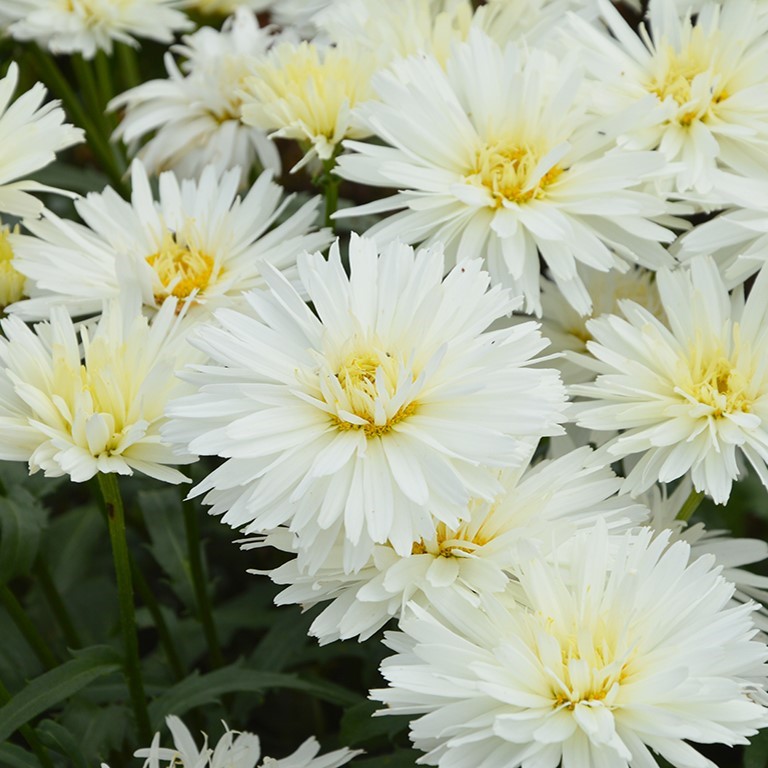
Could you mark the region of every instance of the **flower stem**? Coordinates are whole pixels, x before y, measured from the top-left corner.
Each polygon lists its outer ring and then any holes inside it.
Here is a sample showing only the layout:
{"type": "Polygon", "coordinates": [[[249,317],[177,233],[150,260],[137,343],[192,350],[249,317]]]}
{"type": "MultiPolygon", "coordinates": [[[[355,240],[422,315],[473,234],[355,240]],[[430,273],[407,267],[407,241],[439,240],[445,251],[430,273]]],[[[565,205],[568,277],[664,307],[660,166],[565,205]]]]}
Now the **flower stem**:
{"type": "Polygon", "coordinates": [[[7,585],[1,585],[0,590],[0,601],[37,657],[46,668],[51,669],[58,665],[57,659],[36,627],[7,585]]]}
{"type": "Polygon", "coordinates": [[[152,738],[141,672],[129,552],[127,544],[124,510],[117,479],[113,473],[98,473],[99,485],[105,504],[119,596],[120,619],[125,651],[125,671],[141,743],[148,743],[152,738]]]}
{"type": "Polygon", "coordinates": [[[54,582],[43,558],[39,558],[36,567],[39,585],[64,635],[65,641],[70,648],[82,648],[82,642],[64,602],[54,582]]]}
{"type": "Polygon", "coordinates": [[[333,171],[336,165],[336,154],[327,160],[323,161],[323,170],[313,178],[313,184],[321,190],[325,198],[324,225],[332,229],[334,224],[332,216],[336,211],[338,207],[338,193],[341,180],[333,171]]]}
{"type": "Polygon", "coordinates": [[[135,49],[131,46],[125,43],[116,43],[115,48],[119,66],[119,70],[126,88],[132,88],[142,83],[142,78],[135,49]]]}
{"type": "MultiPolygon", "coordinates": [[[[92,119],[68,81],[50,55],[35,45],[29,45],[29,54],[41,78],[56,97],[60,99],[71,120],[77,125],[85,129],[90,148],[104,171],[109,177],[113,186],[120,194],[127,196],[128,188],[123,178],[123,171],[104,131],[99,129],[99,124],[92,119]]],[[[73,66],[77,67],[74,63],[78,58],[73,56],[73,66]]]]}
{"type": "MultiPolygon", "coordinates": [[[[26,724],[19,727],[19,732],[28,744],[39,761],[43,768],[54,768],[53,763],[47,751],[38,738],[36,733],[30,725],[26,724]]],[[[12,696],[1,680],[0,683],[0,707],[11,701],[12,696]]]]}
{"type": "Polygon", "coordinates": [[[156,598],[146,581],[141,571],[132,560],[132,572],[137,593],[153,618],[160,642],[163,647],[171,669],[177,680],[183,679],[185,675],[184,669],[175,647],[168,627],[156,598]]]}
{"type": "Polygon", "coordinates": [[[202,563],[200,535],[196,509],[190,502],[183,502],[183,510],[188,548],[188,554],[194,588],[198,605],[199,616],[209,649],[212,666],[218,668],[224,666],[224,661],[212,613],[212,608],[208,591],[202,563]]]}
{"type": "Polygon", "coordinates": [[[704,492],[697,491],[693,488],[689,495],[681,507],[676,517],[676,520],[689,521],[705,496],[704,492]]]}

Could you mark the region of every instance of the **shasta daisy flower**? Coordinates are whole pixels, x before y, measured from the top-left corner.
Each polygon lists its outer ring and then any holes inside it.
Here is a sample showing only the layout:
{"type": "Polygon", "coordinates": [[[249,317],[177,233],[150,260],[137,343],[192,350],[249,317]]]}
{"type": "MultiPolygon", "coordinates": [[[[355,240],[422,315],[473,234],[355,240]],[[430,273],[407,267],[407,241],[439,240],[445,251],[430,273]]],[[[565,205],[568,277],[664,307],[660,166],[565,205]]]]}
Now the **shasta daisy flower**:
{"type": "Polygon", "coordinates": [[[315,16],[315,24],[335,42],[352,40],[376,56],[382,66],[398,57],[421,52],[433,53],[440,61],[446,61],[452,42],[466,38],[472,21],[472,4],[467,0],[391,0],[385,4],[375,0],[338,0],[315,16]]]}
{"type": "Polygon", "coordinates": [[[159,200],[155,203],[143,164],[135,160],[131,167],[132,195],[129,203],[110,188],[76,202],[76,208],[86,226],[59,218],[49,211],[43,219],[26,225],[34,236],[16,236],[13,241],[16,268],[29,278],[31,299],[16,304],[12,310],[27,319],[45,316],[51,306],[65,304],[73,315],[98,312],[104,299],[119,295],[125,281],[137,281],[146,307],[157,308],[168,295],[206,310],[239,301],[243,291],[262,285],[261,269],[265,263],[294,272],[296,254],[306,248],[324,247],[331,239],[329,231],[311,232],[320,199],[311,200],[281,224],[273,226],[291,198],[281,201],[282,191],[266,171],[242,199],[237,196],[240,174],[237,168],[220,177],[210,165],[198,181],[179,181],[171,171],[160,175],[159,200]]]}
{"type": "Polygon", "coordinates": [[[711,255],[718,265],[729,287],[740,285],[768,262],[768,185],[764,181],[753,179],[728,179],[724,174],[717,178],[718,190],[724,190],[729,201],[728,209],[717,216],[696,226],[682,237],[673,247],[678,259],[684,262],[698,255],[711,255]]]}
{"type": "MultiPolygon", "coordinates": [[[[607,273],[585,268],[579,270],[592,302],[592,310],[589,316],[582,316],[565,302],[556,284],[546,278],[542,279],[541,301],[543,310],[542,327],[545,335],[552,343],[551,352],[571,351],[583,354],[587,352],[587,342],[592,338],[586,326],[589,319],[604,314],[615,314],[618,310],[618,302],[622,299],[630,299],[644,307],[663,322],[665,317],[655,280],[655,273],[637,266],[624,272],[613,270],[607,273]]],[[[593,378],[594,374],[581,365],[574,364],[568,356],[552,361],[560,369],[566,384],[593,378]]]]}
{"type": "Polygon", "coordinates": [[[456,45],[444,71],[434,58],[422,57],[396,62],[391,71],[374,78],[379,99],[360,108],[360,115],[369,130],[391,146],[348,141],[344,145],[355,152],[338,158],[339,176],[373,186],[394,186],[402,190],[391,197],[337,213],[337,217],[406,209],[373,226],[367,233],[382,242],[398,236],[408,242],[447,243],[450,253],[485,257],[492,277],[526,296],[526,311],[541,314],[539,252],[566,299],[582,314],[590,312],[590,300],[576,267],[579,263],[604,271],[636,261],[652,269],[672,261],[658,241],[672,241],[674,234],[650,220],[668,210],[660,199],[633,188],[643,179],[663,169],[664,161],[658,154],[616,150],[614,130],[625,121],[596,121],[590,114],[575,60],[565,63],[540,50],[527,51],[511,44],[503,49],[476,29],[466,43],[456,45]]]}
{"type": "Polygon", "coordinates": [[[180,9],[185,0],[67,0],[5,0],[6,12],[13,21],[7,31],[17,40],[32,40],[54,53],[81,53],[85,59],[92,59],[99,49],[111,54],[114,41],[138,47],[137,37],[168,43],[173,42],[174,32],[190,30],[194,25],[180,9]]]}
{"type": "Polygon", "coordinates": [[[65,114],[56,101],[43,104],[47,90],[39,82],[12,103],[12,96],[17,86],[19,73],[17,64],[12,62],[5,77],[0,80],[0,211],[20,217],[31,217],[39,215],[43,208],[42,203],[28,193],[32,191],[59,191],[24,178],[54,161],[55,153],[82,141],[83,137],[82,130],[64,122],[65,114]]]}
{"type": "Polygon", "coordinates": [[[600,372],[595,382],[573,386],[570,391],[589,399],[573,406],[577,424],[595,430],[624,430],[605,446],[614,457],[641,455],[625,480],[625,491],[641,493],[657,481],[668,482],[690,473],[696,490],[708,493],[717,504],[728,501],[733,480],[738,476],[737,453],[743,454],[766,486],[768,475],[768,270],[761,271],[745,304],[740,291],[732,300],[712,259],[700,257],[690,262],[690,269],[657,273],[657,283],[667,324],[630,300],[619,303],[625,318],[607,314],[586,323],[594,340],[586,343],[592,358],[589,367],[600,372]]]}
{"type": "Polygon", "coordinates": [[[193,462],[195,456],[175,452],[159,435],[165,405],[171,394],[184,392],[187,387],[175,377],[174,370],[199,357],[194,350],[183,343],[184,331],[181,317],[176,314],[176,301],[172,298],[162,306],[151,324],[139,311],[138,302],[108,303],[97,325],[81,326],[78,334],[64,308],[54,307],[49,324],[39,324],[33,331],[15,316],[2,320],[3,337],[0,342],[0,460],[28,461],[31,474],[42,469],[47,477],[69,475],[74,482],[85,482],[98,472],[128,474],[137,471],[167,482],[178,483],[187,479],[171,465],[193,462]]]}
{"type": "Polygon", "coordinates": [[[649,27],[636,35],[608,0],[599,0],[602,16],[614,39],[598,29],[572,18],[574,33],[583,47],[583,58],[599,82],[599,109],[610,115],[652,95],[657,109],[648,111],[649,118],[623,133],[619,141],[632,148],[655,149],[679,166],[676,181],[678,192],[693,190],[700,197],[713,191],[715,170],[722,169],[745,176],[768,174],[768,84],[764,81],[768,64],[768,16],[756,0],[730,0],[726,3],[705,3],[693,22],[690,9],[681,17],[670,0],[652,0],[649,6],[649,27]]]}
{"type": "Polygon", "coordinates": [[[353,119],[352,108],[371,97],[370,79],[377,65],[377,58],[349,40],[334,47],[303,41],[299,43],[284,42],[275,46],[252,67],[252,77],[247,78],[242,96],[242,117],[244,124],[272,132],[270,136],[297,140],[304,147],[305,157],[295,170],[313,158],[328,162],[339,149],[342,138],[362,138],[370,133],[353,119]]]}
{"type": "Polygon", "coordinates": [[[212,164],[219,172],[240,166],[244,182],[257,161],[262,167],[280,171],[280,160],[275,146],[262,131],[245,125],[240,120],[240,90],[254,58],[264,53],[273,39],[269,30],[260,28],[252,12],[240,8],[224,25],[221,31],[206,27],[184,38],[184,44],[172,49],[186,59],[179,68],[170,52],[166,54],[165,63],[168,77],[143,83],[113,99],[108,106],[112,110],[126,110],[114,136],[132,145],[149,134],[155,133],[138,153],[148,171],[154,173],[170,169],[180,177],[198,178],[207,164],[212,164]]]}
{"type": "Polygon", "coordinates": [[[229,459],[194,489],[230,526],[260,533],[289,522],[312,568],[321,563],[340,535],[344,536],[344,569],[356,570],[366,563],[375,543],[389,542],[398,555],[410,554],[415,541],[434,536],[435,520],[455,529],[467,513],[470,497],[492,500],[501,489],[495,469],[519,465],[527,459],[530,440],[561,432],[564,392],[556,371],[529,369],[530,360],[547,345],[531,323],[499,331],[485,330],[496,318],[512,310],[517,303],[498,287],[491,289],[478,260],[460,263],[443,281],[444,261],[440,248],[416,253],[406,245],[392,244],[379,255],[373,243],[353,236],[350,246],[350,278],[342,268],[338,243],[327,260],[319,253],[299,257],[299,274],[317,315],[277,271],[266,272],[269,291],[246,294],[251,313],[222,310],[215,313],[217,324],[200,325],[194,344],[211,357],[211,363],[186,376],[201,391],[170,405],[167,438],[205,454],[215,454],[229,459]]]}
{"type": "MultiPolygon", "coordinates": [[[[399,554],[387,543],[376,546],[369,562],[356,574],[346,574],[343,567],[343,542],[338,543],[317,571],[303,567],[301,554],[268,574],[275,583],[289,586],[276,597],[276,604],[299,603],[305,608],[331,600],[309,629],[322,643],[359,636],[361,641],[367,639],[391,618],[400,616],[408,600],[427,606],[433,593],[449,590],[476,603],[479,595],[504,591],[519,562],[535,551],[543,557],[580,529],[591,528],[599,518],[616,531],[647,521],[648,511],[627,496],[615,497],[621,482],[608,468],[597,465],[589,448],[581,448],[558,459],[500,472],[501,493],[493,500],[472,499],[461,523],[453,528],[435,520],[431,535],[413,542],[411,552],[399,554]]],[[[285,529],[270,533],[261,541],[244,543],[244,548],[267,545],[290,552],[296,550],[294,538],[285,529]]]]}
{"type": "Polygon", "coordinates": [[[165,721],[174,739],[174,749],[159,747],[160,734],[156,733],[150,747],[136,751],[134,756],[147,758],[143,768],[241,768],[294,768],[339,768],[361,752],[357,750],[341,749],[316,757],[321,747],[314,737],[309,738],[293,753],[287,757],[277,760],[267,757],[262,758],[259,738],[255,734],[227,730],[213,749],[209,748],[206,735],[202,748],[198,748],[187,726],[177,716],[168,716],[165,721]]]}
{"type": "Polygon", "coordinates": [[[666,530],[671,542],[680,539],[686,541],[691,547],[691,561],[707,553],[715,556],[717,565],[722,566],[724,577],[735,585],[734,601],[744,603],[756,600],[761,604],[752,616],[756,625],[764,632],[768,632],[768,577],[754,573],[742,567],[768,559],[768,542],[756,539],[741,538],[735,539],[725,530],[707,530],[702,522],[692,524],[676,518],[692,489],[691,481],[687,478],[680,482],[673,493],[667,494],[666,487],[653,486],[648,492],[639,496],[638,500],[647,505],[651,512],[650,527],[659,532],[666,530]]]}
{"type": "Polygon", "coordinates": [[[442,766],[581,768],[588,766],[656,768],[653,750],[677,768],[715,768],[690,743],[743,744],[768,722],[768,711],[751,697],[756,688],[764,696],[766,645],[752,639],[757,632],[750,618],[751,606],[727,607],[734,588],[720,576],[711,556],[689,562],[689,545],[679,541],[668,547],[665,535],[652,541],[649,528],[613,543],[599,530],[576,537],[558,565],[536,558],[519,570],[518,605],[487,598],[480,607],[464,601],[436,600],[437,617],[420,610],[400,622],[404,634],[392,634],[386,642],[397,654],[384,661],[381,671],[391,687],[371,692],[395,714],[422,715],[411,722],[411,737],[416,747],[428,752],[419,762],[442,766]]]}

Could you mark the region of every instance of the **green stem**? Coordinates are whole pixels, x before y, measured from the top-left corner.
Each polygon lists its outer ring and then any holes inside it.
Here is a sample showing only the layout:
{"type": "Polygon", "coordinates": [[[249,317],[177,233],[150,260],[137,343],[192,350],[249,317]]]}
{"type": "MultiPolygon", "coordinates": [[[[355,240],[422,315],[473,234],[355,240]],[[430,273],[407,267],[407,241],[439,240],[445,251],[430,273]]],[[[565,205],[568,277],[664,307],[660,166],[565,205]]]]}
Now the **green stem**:
{"type": "MultiPolygon", "coordinates": [[[[27,724],[18,727],[19,732],[26,741],[39,761],[43,768],[54,768],[53,763],[47,751],[38,738],[33,728],[27,724]]],[[[0,682],[0,705],[4,705],[12,700],[12,696],[1,680],[0,682]]]]}
{"type": "Polygon", "coordinates": [[[332,218],[338,207],[338,197],[339,187],[341,180],[333,171],[336,165],[335,156],[324,162],[323,167],[323,172],[320,177],[319,185],[323,191],[325,199],[324,225],[332,229],[334,225],[332,218]]]}
{"type": "Polygon", "coordinates": [[[82,642],[72,620],[64,602],[52,578],[49,570],[43,558],[39,558],[36,567],[39,585],[63,633],[68,647],[73,648],[82,648],[82,642]]]}
{"type": "Polygon", "coordinates": [[[125,650],[125,671],[138,729],[140,743],[148,743],[152,738],[141,672],[129,552],[127,544],[124,509],[117,479],[114,474],[98,473],[98,481],[105,505],[118,589],[121,626],[125,650]]]}
{"type": "Polygon", "coordinates": [[[198,606],[199,617],[202,624],[209,650],[211,662],[214,668],[223,667],[224,661],[212,613],[212,607],[203,568],[201,551],[202,547],[197,516],[197,511],[191,503],[183,502],[183,510],[188,548],[188,553],[192,578],[198,606]]]}
{"type": "Polygon", "coordinates": [[[101,107],[101,112],[105,124],[110,134],[116,123],[115,115],[106,112],[106,108],[114,93],[114,86],[112,78],[111,65],[110,59],[103,50],[99,50],[96,54],[95,61],[96,79],[101,107]]]}
{"type": "Polygon", "coordinates": [[[168,627],[159,605],[151,589],[147,583],[141,571],[132,560],[132,572],[136,590],[142,602],[148,609],[153,619],[160,642],[163,647],[172,671],[177,680],[183,679],[185,675],[184,669],[175,647],[168,627]]]}
{"type": "Polygon", "coordinates": [[[135,49],[131,46],[124,43],[117,43],[115,47],[119,70],[126,88],[132,88],[142,83],[142,79],[135,49]]]}
{"type": "Polygon", "coordinates": [[[689,495],[681,507],[676,517],[677,520],[688,522],[704,498],[705,494],[702,492],[692,489],[689,495]]]}
{"type": "MultiPolygon", "coordinates": [[[[123,172],[107,136],[91,118],[87,111],[51,56],[36,46],[30,44],[28,51],[41,78],[56,97],[60,98],[71,120],[85,130],[89,145],[104,171],[109,177],[114,188],[124,196],[128,196],[128,188],[123,178],[123,172]]],[[[78,59],[74,56],[73,63],[78,59]]]]}
{"type": "Polygon", "coordinates": [[[0,590],[0,601],[38,658],[46,668],[51,669],[57,666],[58,661],[39,632],[7,585],[1,585],[0,590]]]}

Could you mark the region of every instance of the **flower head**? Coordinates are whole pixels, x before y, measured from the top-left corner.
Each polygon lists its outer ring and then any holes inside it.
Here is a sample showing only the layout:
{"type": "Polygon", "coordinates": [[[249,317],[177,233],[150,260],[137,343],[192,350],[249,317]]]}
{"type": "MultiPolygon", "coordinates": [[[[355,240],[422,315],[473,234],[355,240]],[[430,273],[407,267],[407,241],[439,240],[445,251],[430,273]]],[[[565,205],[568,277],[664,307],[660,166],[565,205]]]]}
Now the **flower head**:
{"type": "MultiPolygon", "coordinates": [[[[391,618],[401,616],[408,601],[427,606],[434,595],[448,590],[477,604],[480,595],[501,592],[507,587],[519,563],[535,552],[544,558],[577,531],[592,527],[599,518],[615,532],[646,521],[648,511],[627,496],[615,497],[621,482],[608,468],[596,464],[589,448],[582,448],[558,459],[500,472],[501,493],[492,501],[473,498],[463,519],[454,528],[436,520],[431,534],[413,542],[411,551],[400,555],[387,543],[376,546],[368,563],[355,575],[343,572],[343,541],[336,545],[319,569],[306,568],[301,554],[268,574],[275,583],[289,586],[275,598],[278,604],[299,603],[306,608],[323,601],[332,601],[314,621],[309,631],[323,643],[358,636],[364,641],[391,618]]],[[[286,530],[272,532],[255,546],[268,545],[295,552],[295,543],[286,530]]]]}
{"type": "Polygon", "coordinates": [[[764,484],[768,484],[768,366],[766,362],[768,335],[768,270],[762,270],[745,304],[740,293],[731,299],[713,261],[702,256],[690,262],[690,269],[657,273],[657,282],[667,324],[630,300],[619,303],[625,318],[607,314],[586,323],[594,340],[586,344],[594,359],[589,367],[600,372],[595,382],[572,386],[572,392],[590,399],[573,406],[577,424],[595,430],[624,430],[606,446],[614,457],[642,454],[626,478],[625,489],[634,493],[648,489],[655,481],[669,482],[690,472],[696,490],[707,492],[718,504],[727,502],[733,480],[739,475],[736,454],[743,453],[764,484]]]}
{"type": "Polygon", "coordinates": [[[221,31],[206,27],[184,38],[184,43],[172,49],[186,59],[179,68],[170,52],[165,55],[167,79],[144,82],[113,99],[108,106],[112,110],[126,109],[115,136],[130,144],[154,132],[153,136],[138,153],[148,171],[154,173],[170,169],[182,178],[198,178],[206,165],[211,164],[220,172],[240,166],[246,182],[248,170],[258,161],[262,167],[280,172],[280,159],[275,147],[262,131],[245,125],[240,120],[240,91],[254,58],[264,53],[272,40],[269,30],[260,28],[252,13],[240,8],[224,25],[221,31]]]}
{"type": "Polygon", "coordinates": [[[278,760],[268,757],[261,758],[260,739],[253,733],[232,731],[227,728],[224,734],[213,749],[209,748],[206,735],[202,748],[198,748],[187,726],[176,716],[168,716],[165,721],[174,739],[174,749],[159,747],[160,734],[156,733],[150,747],[137,750],[134,756],[146,758],[143,768],[161,768],[167,764],[167,768],[257,768],[257,764],[263,768],[339,768],[361,752],[344,748],[316,757],[321,747],[314,737],[308,738],[293,754],[278,760]]]}
{"type": "Polygon", "coordinates": [[[39,324],[34,331],[14,316],[1,321],[5,337],[0,342],[1,459],[27,461],[32,473],[42,469],[47,477],[69,475],[75,483],[88,480],[98,472],[128,474],[136,471],[175,484],[187,478],[169,465],[193,462],[194,456],[176,451],[158,435],[164,419],[163,410],[169,397],[186,389],[174,374],[183,364],[197,358],[194,349],[183,344],[184,333],[182,318],[176,315],[176,301],[171,299],[162,306],[151,324],[139,311],[138,303],[115,301],[107,305],[97,324],[81,325],[77,332],[64,308],[54,307],[49,324],[39,324]]]}
{"type": "Polygon", "coordinates": [[[270,291],[247,294],[251,312],[218,311],[215,325],[200,326],[195,343],[212,358],[212,363],[187,376],[201,392],[171,405],[168,438],[229,459],[195,489],[232,527],[248,526],[247,532],[262,532],[289,522],[309,559],[320,563],[343,530],[346,569],[353,570],[366,563],[375,543],[390,542],[398,554],[410,553],[414,542],[435,532],[432,514],[452,528],[466,515],[470,497],[493,499],[500,489],[495,469],[520,465],[528,458],[529,442],[560,431],[563,388],[555,371],[529,369],[528,363],[546,344],[531,323],[500,331],[485,331],[491,323],[516,305],[502,289],[492,288],[478,261],[460,263],[443,281],[444,260],[440,248],[419,252],[397,243],[378,253],[373,242],[353,237],[350,246],[351,276],[344,273],[337,244],[327,260],[319,253],[299,257],[299,273],[317,315],[308,309],[297,292],[275,271],[267,276],[270,291]]]}
{"type": "Polygon", "coordinates": [[[131,168],[132,194],[130,203],[110,188],[76,202],[76,209],[87,226],[59,218],[49,211],[43,220],[27,224],[34,237],[20,235],[13,239],[17,269],[29,278],[31,299],[15,305],[13,311],[26,318],[44,317],[52,305],[64,304],[73,315],[97,312],[103,300],[120,294],[126,283],[138,284],[146,308],[156,309],[169,295],[189,305],[192,313],[201,314],[219,306],[239,302],[243,291],[263,285],[261,269],[266,264],[294,272],[296,254],[303,249],[323,247],[331,238],[329,231],[311,232],[320,199],[311,200],[280,224],[274,225],[290,201],[273,181],[271,172],[263,173],[242,200],[238,195],[240,172],[237,168],[220,176],[209,165],[198,181],[177,179],[171,171],[161,175],[159,200],[154,202],[149,181],[141,161],[134,161],[131,168]]]}
{"type": "Polygon", "coordinates": [[[336,214],[342,216],[406,209],[374,225],[367,233],[382,242],[397,236],[409,242],[445,243],[450,253],[484,257],[494,279],[525,295],[526,311],[541,314],[539,252],[566,299],[582,314],[590,312],[590,300],[576,267],[581,264],[603,271],[637,262],[654,269],[672,260],[658,241],[671,241],[673,234],[649,220],[669,210],[662,200],[634,188],[640,180],[664,168],[661,156],[615,149],[616,127],[637,117],[625,116],[610,126],[590,115],[576,61],[565,63],[543,51],[510,44],[503,48],[475,28],[466,43],[456,44],[444,70],[435,59],[425,56],[401,60],[374,79],[379,99],[360,108],[361,121],[389,146],[347,141],[354,153],[339,157],[338,175],[360,183],[400,188],[394,196],[336,214]],[[476,83],[495,83],[494,88],[478,88],[476,83]]]}
{"type": "Polygon", "coordinates": [[[751,606],[727,607],[734,588],[720,576],[711,556],[689,562],[689,545],[679,541],[668,547],[665,535],[653,540],[649,529],[612,541],[599,529],[578,536],[560,554],[558,564],[537,558],[518,570],[517,604],[486,598],[479,607],[464,601],[436,600],[434,617],[421,610],[401,621],[404,634],[394,634],[386,641],[397,653],[381,665],[390,687],[372,692],[392,713],[422,715],[411,723],[411,737],[417,747],[427,752],[422,761],[434,765],[520,766],[657,766],[651,749],[678,768],[711,765],[688,742],[742,744],[768,722],[768,711],[751,697],[755,688],[764,693],[767,653],[764,644],[752,640],[756,630],[750,618],[751,606]]]}
{"type": "Polygon", "coordinates": [[[252,76],[247,79],[242,97],[242,118],[244,123],[271,132],[270,136],[294,139],[306,146],[305,158],[294,170],[315,157],[328,162],[339,149],[343,138],[362,138],[370,133],[353,119],[352,108],[371,97],[370,79],[377,65],[377,59],[349,41],[334,47],[304,41],[299,43],[284,42],[277,45],[252,67],[252,76]]]}
{"type": "Polygon", "coordinates": [[[111,54],[114,41],[137,46],[136,37],[171,43],[175,32],[190,30],[193,24],[180,9],[184,0],[69,0],[65,3],[58,0],[7,0],[7,13],[13,21],[7,31],[17,40],[32,40],[54,53],[81,53],[85,59],[92,59],[99,49],[111,54]]]}
{"type": "Polygon", "coordinates": [[[768,64],[768,17],[757,0],[730,0],[726,3],[705,3],[693,21],[689,2],[687,13],[681,15],[670,0],[652,0],[649,6],[649,28],[642,27],[638,37],[614,7],[605,0],[600,0],[601,13],[613,39],[598,28],[572,20],[584,50],[584,58],[599,82],[600,109],[610,114],[651,95],[656,99],[657,109],[648,111],[648,118],[623,133],[619,141],[635,148],[656,149],[679,167],[676,180],[678,192],[692,190],[702,196],[711,193],[718,168],[743,176],[768,173],[768,159],[764,148],[768,133],[768,87],[763,76],[768,64]]]}
{"type": "Polygon", "coordinates": [[[81,141],[83,137],[82,130],[64,122],[65,114],[56,101],[43,104],[47,92],[42,84],[37,83],[12,103],[11,98],[17,86],[19,73],[17,64],[12,62],[5,77],[0,80],[0,211],[21,217],[31,217],[39,215],[43,208],[42,203],[30,195],[28,191],[58,191],[24,178],[54,161],[55,153],[81,141]]]}

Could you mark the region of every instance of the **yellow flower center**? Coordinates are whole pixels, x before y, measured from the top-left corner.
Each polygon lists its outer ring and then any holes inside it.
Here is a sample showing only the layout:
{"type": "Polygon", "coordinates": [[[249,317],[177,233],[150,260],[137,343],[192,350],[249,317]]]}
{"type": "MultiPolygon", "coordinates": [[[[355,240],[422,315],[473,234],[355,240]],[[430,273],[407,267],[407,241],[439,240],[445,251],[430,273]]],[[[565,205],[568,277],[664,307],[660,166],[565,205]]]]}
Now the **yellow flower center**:
{"type": "Polygon", "coordinates": [[[538,168],[540,159],[538,153],[526,145],[519,145],[503,142],[491,143],[477,150],[472,172],[467,178],[467,182],[485,187],[489,191],[493,201],[491,207],[498,209],[506,201],[520,204],[543,197],[545,189],[559,177],[563,170],[560,166],[556,165],[543,172],[538,168]]]}
{"type": "Polygon", "coordinates": [[[380,436],[389,432],[397,424],[415,412],[416,403],[412,402],[404,404],[393,413],[386,408],[396,392],[401,367],[390,352],[367,351],[350,355],[334,375],[343,391],[345,403],[336,403],[337,408],[341,407],[365,422],[359,423],[337,416],[332,417],[333,424],[340,430],[362,430],[368,438],[380,436]]]}
{"type": "Polygon", "coordinates": [[[706,36],[701,28],[695,27],[691,32],[690,39],[679,52],[671,45],[667,43],[657,48],[658,64],[657,71],[648,84],[648,92],[655,93],[662,101],[671,97],[681,108],[675,118],[676,123],[688,127],[696,119],[706,121],[710,116],[712,107],[728,97],[721,78],[716,77],[713,68],[713,51],[718,41],[706,36]],[[709,81],[706,88],[695,90],[693,84],[696,77],[709,73],[709,81]]]}
{"type": "Polygon", "coordinates": [[[0,226],[0,309],[3,309],[9,305],[23,298],[27,279],[14,268],[12,262],[14,255],[9,239],[9,234],[18,234],[19,228],[17,224],[12,232],[8,226],[0,226]]]}
{"type": "Polygon", "coordinates": [[[752,402],[749,392],[749,382],[745,376],[733,366],[733,362],[725,357],[719,357],[701,365],[693,376],[693,385],[689,393],[699,402],[713,408],[713,414],[717,419],[726,414],[738,412],[749,412],[752,402]]]}
{"type": "Polygon", "coordinates": [[[472,499],[468,505],[469,517],[456,528],[450,528],[443,521],[436,525],[434,538],[428,541],[422,539],[412,545],[412,554],[424,554],[428,553],[436,557],[454,557],[459,552],[470,554],[481,548],[494,538],[500,531],[494,520],[494,515],[497,507],[496,503],[490,503],[482,499],[472,499]]]}
{"type": "Polygon", "coordinates": [[[193,292],[201,292],[209,285],[214,269],[215,263],[213,257],[192,245],[180,239],[179,234],[165,231],[159,251],[145,258],[147,262],[154,269],[164,289],[155,295],[159,302],[169,295],[182,299],[188,298],[193,292]]]}

